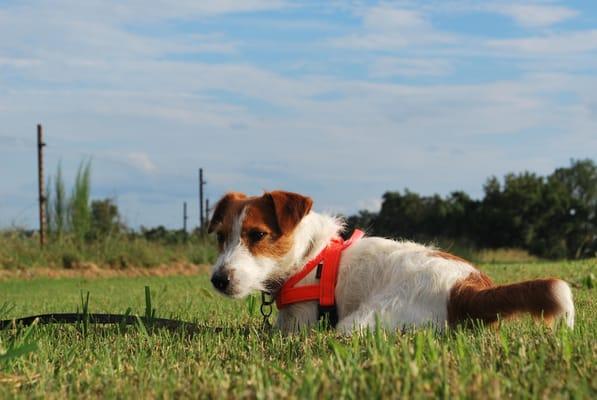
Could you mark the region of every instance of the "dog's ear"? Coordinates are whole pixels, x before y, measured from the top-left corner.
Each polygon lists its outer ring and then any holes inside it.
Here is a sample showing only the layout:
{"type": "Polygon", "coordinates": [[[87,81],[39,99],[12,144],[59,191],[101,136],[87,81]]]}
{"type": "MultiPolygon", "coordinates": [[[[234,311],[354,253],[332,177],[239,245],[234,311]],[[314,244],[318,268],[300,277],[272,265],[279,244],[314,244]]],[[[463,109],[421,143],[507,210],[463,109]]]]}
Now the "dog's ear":
{"type": "Polygon", "coordinates": [[[212,233],[215,229],[217,225],[221,223],[229,208],[232,202],[245,199],[248,197],[245,194],[237,192],[229,192],[220,199],[216,205],[209,224],[208,229],[208,233],[212,233]]]}
{"type": "Polygon", "coordinates": [[[287,233],[291,232],[311,209],[313,203],[312,199],[296,193],[281,191],[273,191],[264,194],[265,197],[271,199],[276,217],[278,225],[282,233],[287,233]]]}

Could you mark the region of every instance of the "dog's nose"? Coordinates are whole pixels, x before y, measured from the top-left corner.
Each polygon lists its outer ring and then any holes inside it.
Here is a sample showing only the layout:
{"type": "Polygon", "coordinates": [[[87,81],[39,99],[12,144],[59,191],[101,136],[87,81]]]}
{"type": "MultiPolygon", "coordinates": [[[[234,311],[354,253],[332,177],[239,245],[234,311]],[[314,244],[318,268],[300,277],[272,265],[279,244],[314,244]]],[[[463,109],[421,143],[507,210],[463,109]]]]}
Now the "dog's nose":
{"type": "Polygon", "coordinates": [[[220,273],[216,273],[212,275],[211,281],[212,283],[215,288],[222,292],[224,292],[227,288],[230,282],[229,276],[226,274],[220,273]]]}

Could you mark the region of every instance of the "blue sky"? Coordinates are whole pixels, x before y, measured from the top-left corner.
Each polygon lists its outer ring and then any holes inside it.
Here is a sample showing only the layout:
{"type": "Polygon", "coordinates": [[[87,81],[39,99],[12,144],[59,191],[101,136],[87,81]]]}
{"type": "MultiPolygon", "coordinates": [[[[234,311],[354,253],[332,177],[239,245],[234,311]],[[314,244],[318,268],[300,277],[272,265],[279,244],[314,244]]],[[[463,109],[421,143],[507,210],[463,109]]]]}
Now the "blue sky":
{"type": "Polygon", "coordinates": [[[223,0],[212,2],[180,0],[166,1],[6,1],[0,2],[0,226],[36,227],[36,185],[35,124],[42,122],[47,135],[47,170],[52,173],[61,159],[69,184],[81,159],[93,159],[93,198],[115,197],[127,224],[180,226],[182,202],[189,201],[191,221],[196,221],[197,167],[204,167],[208,179],[207,194],[214,201],[229,189],[259,195],[263,190],[286,189],[312,195],[317,210],[349,214],[361,208],[376,210],[384,191],[408,188],[426,194],[464,190],[477,197],[487,176],[525,170],[546,174],[576,158],[597,157],[597,2],[591,1],[347,1],[223,0]]]}

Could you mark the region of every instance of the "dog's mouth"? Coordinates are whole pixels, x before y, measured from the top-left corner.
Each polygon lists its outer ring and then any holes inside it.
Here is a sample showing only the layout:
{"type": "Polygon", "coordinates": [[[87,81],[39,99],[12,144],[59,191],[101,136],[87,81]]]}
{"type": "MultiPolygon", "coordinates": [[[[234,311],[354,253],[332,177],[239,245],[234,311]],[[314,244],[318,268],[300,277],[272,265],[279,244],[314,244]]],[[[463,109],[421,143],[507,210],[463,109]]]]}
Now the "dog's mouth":
{"type": "Polygon", "coordinates": [[[243,295],[237,288],[234,284],[230,284],[229,286],[224,289],[223,289],[216,287],[215,288],[219,293],[227,297],[231,298],[236,299],[244,297],[243,295]]]}

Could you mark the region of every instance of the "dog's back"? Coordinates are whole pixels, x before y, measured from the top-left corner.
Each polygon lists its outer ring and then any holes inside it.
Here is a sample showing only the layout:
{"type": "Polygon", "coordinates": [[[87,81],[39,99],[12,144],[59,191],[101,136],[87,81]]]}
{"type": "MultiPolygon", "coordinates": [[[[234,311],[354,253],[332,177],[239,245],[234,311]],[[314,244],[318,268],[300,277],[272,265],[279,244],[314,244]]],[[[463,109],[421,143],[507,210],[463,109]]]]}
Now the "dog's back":
{"type": "Polygon", "coordinates": [[[377,317],[387,328],[395,328],[427,325],[431,324],[441,328],[473,319],[489,323],[523,313],[529,313],[550,322],[561,316],[566,318],[567,325],[573,326],[574,314],[571,291],[565,282],[555,279],[541,279],[508,285],[496,286],[481,272],[468,262],[455,256],[419,244],[372,237],[364,239],[346,251],[342,259],[336,292],[340,317],[339,328],[345,330],[374,325],[377,317]]]}

